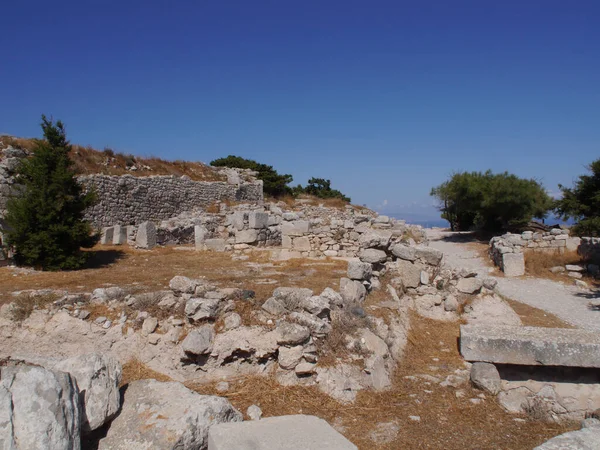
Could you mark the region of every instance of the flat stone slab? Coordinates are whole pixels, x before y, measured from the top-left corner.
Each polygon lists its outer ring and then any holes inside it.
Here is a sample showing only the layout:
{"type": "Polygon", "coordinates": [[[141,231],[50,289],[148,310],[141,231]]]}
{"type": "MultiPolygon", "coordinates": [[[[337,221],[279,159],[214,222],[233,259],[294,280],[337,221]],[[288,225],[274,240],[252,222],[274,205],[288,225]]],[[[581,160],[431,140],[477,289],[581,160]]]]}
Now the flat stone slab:
{"type": "Polygon", "coordinates": [[[324,420],[314,416],[302,415],[290,415],[262,419],[258,421],[216,424],[209,429],[208,450],[329,450],[357,450],[357,447],[334,429],[324,420]]]}
{"type": "Polygon", "coordinates": [[[460,329],[460,348],[462,356],[468,361],[478,361],[494,363],[528,365],[562,366],[596,368],[600,368],[600,333],[574,329],[509,326],[470,325],[462,325],[460,329]]]}

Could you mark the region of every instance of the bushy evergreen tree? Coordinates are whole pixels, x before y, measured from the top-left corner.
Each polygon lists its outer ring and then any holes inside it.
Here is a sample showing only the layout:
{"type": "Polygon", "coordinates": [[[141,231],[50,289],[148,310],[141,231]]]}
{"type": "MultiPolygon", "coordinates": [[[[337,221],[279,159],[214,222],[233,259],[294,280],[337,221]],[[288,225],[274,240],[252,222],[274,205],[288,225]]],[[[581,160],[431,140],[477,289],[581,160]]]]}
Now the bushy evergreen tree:
{"type": "Polygon", "coordinates": [[[575,183],[573,188],[569,188],[559,185],[562,192],[562,198],[556,202],[555,207],[556,212],[565,220],[572,218],[577,221],[576,225],[571,229],[573,234],[581,236],[589,236],[596,237],[600,236],[600,159],[592,162],[587,169],[592,173],[588,175],[581,175],[575,183]]]}
{"type": "Polygon", "coordinates": [[[286,174],[280,174],[271,166],[237,156],[233,155],[213,160],[210,164],[216,167],[230,167],[235,168],[250,169],[258,173],[257,178],[263,181],[263,187],[264,193],[273,197],[278,197],[292,193],[291,188],[287,185],[293,181],[292,175],[286,174]]]}
{"type": "Polygon", "coordinates": [[[338,198],[344,201],[348,202],[352,201],[349,197],[345,196],[341,191],[331,188],[331,181],[325,179],[312,177],[308,182],[307,186],[303,187],[299,185],[293,189],[294,195],[305,194],[312,195],[319,198],[325,199],[334,198],[338,198]]]}
{"type": "Polygon", "coordinates": [[[16,264],[32,266],[46,270],[75,269],[79,268],[86,262],[86,255],[80,248],[91,248],[98,240],[98,236],[93,234],[90,224],[84,220],[84,210],[93,204],[95,197],[92,192],[84,193],[81,186],[76,180],[69,154],[71,147],[66,138],[65,128],[60,120],[55,123],[42,115],[43,140],[38,141],[31,157],[23,159],[17,170],[17,180],[21,186],[19,194],[8,201],[6,221],[10,227],[7,236],[8,244],[15,249],[14,255],[16,264]]]}
{"type": "Polygon", "coordinates": [[[465,230],[478,229],[488,231],[494,231],[517,230],[523,227],[533,218],[543,218],[552,206],[552,200],[539,182],[532,179],[523,179],[506,172],[498,174],[488,172],[468,172],[456,173],[447,181],[432,189],[431,194],[440,201],[441,218],[449,220],[452,230],[465,230]]]}

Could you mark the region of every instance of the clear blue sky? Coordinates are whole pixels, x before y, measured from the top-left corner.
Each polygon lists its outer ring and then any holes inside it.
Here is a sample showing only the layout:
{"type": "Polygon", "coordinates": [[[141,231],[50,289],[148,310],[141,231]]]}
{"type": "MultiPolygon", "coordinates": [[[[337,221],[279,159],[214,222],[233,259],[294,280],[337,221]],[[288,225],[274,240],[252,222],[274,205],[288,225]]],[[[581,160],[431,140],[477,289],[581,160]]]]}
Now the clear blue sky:
{"type": "Polygon", "coordinates": [[[17,1],[2,3],[0,91],[0,133],[37,137],[42,112],[65,121],[71,142],[136,154],[206,161],[232,153],[267,163],[303,184],[312,176],[331,178],[333,186],[352,196],[354,202],[375,207],[387,203],[386,211],[400,214],[415,211],[435,217],[428,191],[455,170],[505,170],[541,180],[550,192],[556,192],[558,183],[570,184],[590,161],[600,156],[600,2],[596,0],[449,1],[255,0],[211,2],[195,1],[17,1]]]}

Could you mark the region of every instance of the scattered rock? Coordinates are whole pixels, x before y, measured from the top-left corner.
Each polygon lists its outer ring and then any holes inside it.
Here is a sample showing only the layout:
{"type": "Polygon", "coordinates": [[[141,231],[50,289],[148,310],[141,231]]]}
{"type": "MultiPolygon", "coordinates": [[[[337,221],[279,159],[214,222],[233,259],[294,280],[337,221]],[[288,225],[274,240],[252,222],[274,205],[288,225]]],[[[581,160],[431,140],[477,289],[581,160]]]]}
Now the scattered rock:
{"type": "Polygon", "coordinates": [[[497,369],[493,364],[482,362],[475,362],[471,368],[470,378],[473,385],[493,395],[497,395],[501,389],[501,380],[497,369]]]}
{"type": "Polygon", "coordinates": [[[182,342],[182,348],[185,353],[190,356],[198,356],[208,354],[212,351],[212,346],[214,335],[214,331],[212,325],[204,325],[190,332],[182,342]]]}
{"type": "Polygon", "coordinates": [[[155,380],[141,380],[130,383],[124,393],[123,405],[120,413],[113,421],[105,437],[99,441],[99,450],[121,450],[158,448],[163,449],[202,449],[208,447],[208,429],[216,424],[227,422],[242,422],[242,416],[225,398],[201,395],[176,382],[159,382],[155,380]]]}
{"type": "Polygon", "coordinates": [[[294,323],[284,322],[280,322],[276,328],[277,336],[277,343],[281,345],[292,345],[292,346],[301,344],[305,342],[309,339],[310,335],[310,331],[307,327],[294,323]]]}
{"type": "Polygon", "coordinates": [[[249,406],[247,409],[246,413],[250,420],[257,421],[261,419],[262,415],[262,411],[258,406],[253,404],[254,405],[249,406]]]}
{"type": "Polygon", "coordinates": [[[458,281],[456,288],[459,292],[467,294],[475,294],[479,292],[483,286],[483,280],[476,278],[463,278],[458,281]]]}
{"type": "Polygon", "coordinates": [[[347,275],[349,279],[356,280],[369,280],[372,275],[372,264],[356,260],[352,260],[348,262],[348,266],[347,275]]]}
{"type": "Polygon", "coordinates": [[[360,251],[359,256],[360,260],[363,262],[372,264],[383,263],[387,260],[387,255],[385,251],[371,248],[367,248],[369,249],[364,249],[360,251]]]}

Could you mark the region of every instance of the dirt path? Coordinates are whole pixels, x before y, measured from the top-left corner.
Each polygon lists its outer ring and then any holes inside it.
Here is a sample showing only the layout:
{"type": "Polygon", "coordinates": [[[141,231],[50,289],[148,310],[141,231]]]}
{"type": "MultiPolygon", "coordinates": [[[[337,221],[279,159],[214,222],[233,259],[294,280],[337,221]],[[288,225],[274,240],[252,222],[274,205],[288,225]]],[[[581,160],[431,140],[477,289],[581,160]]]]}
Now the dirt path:
{"type": "Polygon", "coordinates": [[[481,275],[494,277],[498,282],[498,292],[504,296],[536,308],[542,309],[579,328],[600,332],[600,311],[588,309],[591,294],[573,286],[569,286],[559,282],[531,277],[509,278],[493,275],[494,270],[468,242],[467,234],[447,232],[437,229],[427,229],[431,247],[441,250],[445,253],[444,261],[449,267],[464,268],[475,271],[481,275]]]}

